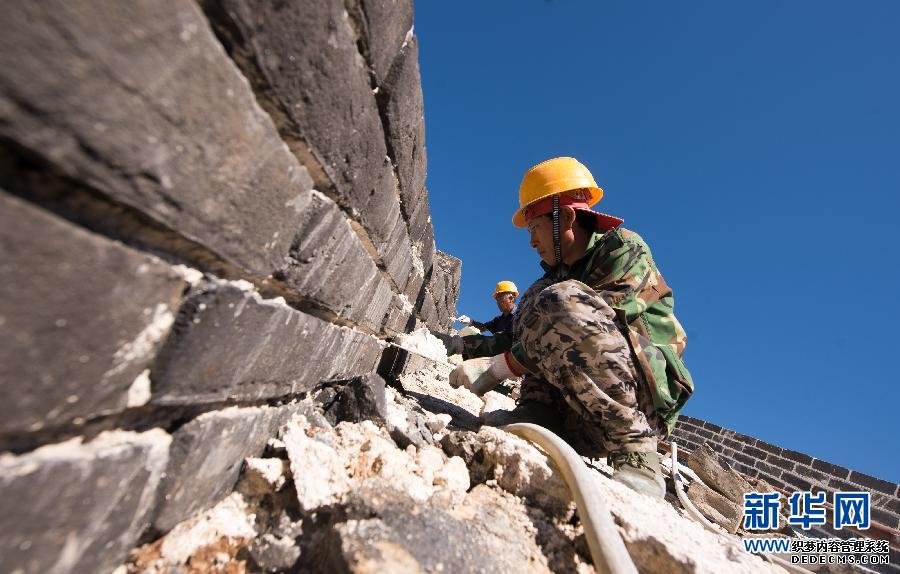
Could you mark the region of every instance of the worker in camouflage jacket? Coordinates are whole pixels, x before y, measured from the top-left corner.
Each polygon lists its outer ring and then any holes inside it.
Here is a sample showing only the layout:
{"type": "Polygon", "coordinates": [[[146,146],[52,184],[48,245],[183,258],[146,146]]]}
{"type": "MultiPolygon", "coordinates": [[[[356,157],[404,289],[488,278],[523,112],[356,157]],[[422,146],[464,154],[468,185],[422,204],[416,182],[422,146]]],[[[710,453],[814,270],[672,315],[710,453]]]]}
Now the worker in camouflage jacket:
{"type": "Polygon", "coordinates": [[[666,437],[674,427],[678,413],[693,391],[693,383],[682,359],[687,336],[675,316],[673,294],[660,273],[644,240],[635,233],[621,227],[622,220],[590,209],[603,195],[587,168],[573,158],[554,158],[529,169],[519,191],[520,207],[512,219],[515,226],[528,228],[531,245],[540,255],[545,274],[524,293],[519,304],[512,334],[494,356],[468,360],[451,372],[451,383],[483,394],[505,379],[524,376],[519,403],[514,413],[523,420],[540,423],[563,435],[580,454],[591,457],[606,456],[614,469],[614,478],[647,495],[662,497],[665,490],[657,450],[657,439],[666,437]]]}

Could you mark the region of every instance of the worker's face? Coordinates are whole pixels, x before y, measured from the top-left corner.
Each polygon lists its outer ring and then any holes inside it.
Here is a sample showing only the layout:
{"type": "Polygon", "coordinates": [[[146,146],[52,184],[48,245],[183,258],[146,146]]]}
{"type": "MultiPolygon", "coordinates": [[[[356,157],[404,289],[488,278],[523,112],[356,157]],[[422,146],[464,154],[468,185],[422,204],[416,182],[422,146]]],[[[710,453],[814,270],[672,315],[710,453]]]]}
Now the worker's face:
{"type": "MultiPolygon", "coordinates": [[[[544,215],[527,220],[527,227],[530,234],[530,244],[537,252],[543,261],[549,265],[553,266],[557,264],[555,257],[552,228],[552,216],[544,215]]],[[[569,207],[565,206],[560,209],[560,242],[562,255],[564,260],[574,241],[574,236],[572,230],[572,224],[574,220],[574,211],[569,207]]]]}
{"type": "Polygon", "coordinates": [[[515,296],[512,292],[498,293],[495,298],[497,305],[500,311],[505,314],[510,313],[514,309],[515,303],[515,296]]]}
{"type": "Polygon", "coordinates": [[[527,221],[527,226],[530,236],[530,244],[532,248],[536,250],[538,254],[544,262],[550,265],[555,265],[554,247],[552,229],[552,221],[549,217],[543,216],[538,216],[527,221]]]}

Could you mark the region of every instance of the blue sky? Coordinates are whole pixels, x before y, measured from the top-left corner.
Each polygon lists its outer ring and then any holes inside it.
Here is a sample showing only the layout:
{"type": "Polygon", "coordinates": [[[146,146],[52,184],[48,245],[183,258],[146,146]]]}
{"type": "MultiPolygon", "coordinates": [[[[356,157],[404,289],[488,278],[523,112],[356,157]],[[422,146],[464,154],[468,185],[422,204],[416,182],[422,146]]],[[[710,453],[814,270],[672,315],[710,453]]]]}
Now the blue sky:
{"type": "Polygon", "coordinates": [[[416,2],[415,21],[424,91],[429,194],[438,247],[464,261],[458,311],[485,321],[498,313],[490,296],[496,280],[511,279],[523,290],[539,276],[538,258],[528,245],[527,234],[510,223],[522,174],[530,166],[552,156],[571,155],[586,163],[607,195],[596,208],[625,218],[624,226],[643,235],[676,296],[676,313],[690,335],[686,357],[697,391],[683,412],[768,441],[895,482],[900,481],[896,418],[900,400],[898,365],[898,243],[896,231],[900,205],[900,2],[886,1],[626,2],[493,0],[489,2],[416,2]]]}

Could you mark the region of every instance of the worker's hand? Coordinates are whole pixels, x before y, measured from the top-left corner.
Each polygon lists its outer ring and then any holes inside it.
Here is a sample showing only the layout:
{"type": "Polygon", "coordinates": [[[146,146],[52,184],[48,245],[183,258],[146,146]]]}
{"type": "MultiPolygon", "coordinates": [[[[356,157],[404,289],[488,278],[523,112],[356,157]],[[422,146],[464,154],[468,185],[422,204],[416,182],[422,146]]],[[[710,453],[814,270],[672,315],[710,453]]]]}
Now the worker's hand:
{"type": "Polygon", "coordinates": [[[435,331],[431,331],[432,335],[440,340],[445,346],[448,355],[461,354],[464,349],[464,345],[463,338],[458,335],[450,335],[435,331]]]}
{"type": "Polygon", "coordinates": [[[466,315],[462,315],[455,320],[461,323],[467,325],[471,323],[472,323],[472,319],[466,315]]]}
{"type": "Polygon", "coordinates": [[[452,371],[450,375],[450,384],[454,387],[462,386],[480,396],[491,390],[504,380],[508,378],[516,378],[515,374],[509,369],[504,354],[495,356],[466,360],[452,371]]]}

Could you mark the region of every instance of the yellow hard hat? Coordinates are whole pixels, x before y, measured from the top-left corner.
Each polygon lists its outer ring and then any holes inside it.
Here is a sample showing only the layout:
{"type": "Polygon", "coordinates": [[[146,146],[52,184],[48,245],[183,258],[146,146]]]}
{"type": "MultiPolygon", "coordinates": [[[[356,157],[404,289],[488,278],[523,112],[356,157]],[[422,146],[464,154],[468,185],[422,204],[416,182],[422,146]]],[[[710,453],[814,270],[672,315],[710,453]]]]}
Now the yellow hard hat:
{"type": "Polygon", "coordinates": [[[518,291],[516,285],[511,281],[504,280],[497,283],[493,297],[495,297],[501,293],[510,292],[514,294],[514,296],[518,296],[518,291]]]}
{"type": "Polygon", "coordinates": [[[583,201],[590,207],[597,203],[603,197],[603,190],[598,187],[591,173],[585,166],[575,159],[570,157],[558,157],[550,159],[538,164],[527,171],[524,176],[519,189],[519,208],[513,216],[513,224],[518,227],[525,227],[527,219],[524,212],[527,207],[543,199],[553,195],[575,190],[584,190],[583,201]]]}

